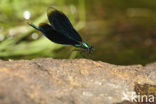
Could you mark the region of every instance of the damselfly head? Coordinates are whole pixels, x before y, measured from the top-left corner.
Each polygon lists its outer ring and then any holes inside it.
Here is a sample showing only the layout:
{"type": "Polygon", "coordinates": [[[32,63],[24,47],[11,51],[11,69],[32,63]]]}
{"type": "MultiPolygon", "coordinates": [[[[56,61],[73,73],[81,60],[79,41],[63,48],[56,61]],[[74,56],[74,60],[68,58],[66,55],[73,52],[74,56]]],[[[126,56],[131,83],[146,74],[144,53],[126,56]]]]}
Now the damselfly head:
{"type": "Polygon", "coordinates": [[[93,46],[89,46],[88,51],[89,54],[92,54],[94,50],[95,50],[93,46]]]}

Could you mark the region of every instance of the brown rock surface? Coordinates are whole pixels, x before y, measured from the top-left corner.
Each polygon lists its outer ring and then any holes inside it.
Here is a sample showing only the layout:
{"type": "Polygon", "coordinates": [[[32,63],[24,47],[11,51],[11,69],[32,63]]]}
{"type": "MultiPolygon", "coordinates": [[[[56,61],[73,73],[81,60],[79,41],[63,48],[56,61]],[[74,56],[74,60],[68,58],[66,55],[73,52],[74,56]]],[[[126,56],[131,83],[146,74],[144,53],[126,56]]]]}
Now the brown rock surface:
{"type": "Polygon", "coordinates": [[[156,63],[150,64],[144,67],[140,65],[122,66],[118,65],[114,65],[102,62],[98,62],[90,60],[85,59],[65,60],[59,60],[48,58],[43,58],[41,59],[28,60],[24,60],[12,61],[14,60],[6,61],[0,61],[0,104],[134,104],[131,102],[126,100],[130,99],[132,94],[145,94],[149,95],[151,94],[155,96],[154,100],[156,103],[156,63]]]}

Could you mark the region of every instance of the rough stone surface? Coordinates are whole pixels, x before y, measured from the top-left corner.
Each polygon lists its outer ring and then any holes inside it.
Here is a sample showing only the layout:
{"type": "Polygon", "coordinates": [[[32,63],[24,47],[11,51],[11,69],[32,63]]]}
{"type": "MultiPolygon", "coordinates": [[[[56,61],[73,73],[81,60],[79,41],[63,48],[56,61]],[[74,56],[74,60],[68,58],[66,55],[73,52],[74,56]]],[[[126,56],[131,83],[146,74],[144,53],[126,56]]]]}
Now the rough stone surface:
{"type": "MultiPolygon", "coordinates": [[[[151,104],[156,104],[156,63],[150,64],[145,66],[137,65],[126,66],[114,65],[102,62],[98,62],[90,60],[85,59],[65,60],[59,60],[48,58],[41,58],[43,59],[25,60],[20,60],[16,61],[12,60],[8,61],[4,61],[0,60],[0,104],[138,104],[130,101],[132,93],[133,94],[137,95],[141,94],[145,94],[149,95],[151,94],[155,96],[154,103],[148,103],[151,104]]],[[[140,104],[144,103],[139,103],[140,104]]]]}

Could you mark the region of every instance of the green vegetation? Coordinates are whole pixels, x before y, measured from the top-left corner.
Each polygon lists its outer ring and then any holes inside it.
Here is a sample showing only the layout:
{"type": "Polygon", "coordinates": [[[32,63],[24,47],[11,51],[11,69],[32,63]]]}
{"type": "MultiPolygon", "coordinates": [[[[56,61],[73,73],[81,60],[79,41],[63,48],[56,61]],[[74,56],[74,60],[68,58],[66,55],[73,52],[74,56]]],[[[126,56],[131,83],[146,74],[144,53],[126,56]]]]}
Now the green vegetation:
{"type": "Polygon", "coordinates": [[[63,58],[82,58],[80,57],[90,58],[95,60],[99,60],[115,64],[145,64],[156,61],[156,12],[156,0],[110,0],[112,1],[103,0],[99,1],[95,0],[1,0],[0,3],[0,58],[5,60],[12,59],[29,59],[41,57],[49,57],[62,59],[63,58]],[[22,14],[26,11],[29,11],[31,13],[31,17],[29,20],[36,25],[37,25],[43,22],[48,22],[46,14],[48,6],[54,6],[65,13],[69,18],[72,23],[76,29],[81,35],[85,41],[95,47],[95,51],[93,56],[90,56],[83,54],[82,55],[78,52],[72,52],[73,47],[56,44],[52,42],[47,39],[40,33],[27,25],[28,20],[25,20],[22,14]]]}
{"type": "MultiPolygon", "coordinates": [[[[84,1],[82,0],[78,0],[80,1],[75,4],[65,2],[65,0],[54,2],[54,0],[43,0],[45,1],[39,0],[34,0],[30,1],[24,0],[14,0],[12,1],[8,0],[4,0],[6,1],[1,1],[0,3],[2,6],[0,7],[1,13],[1,20],[0,25],[2,29],[1,32],[1,37],[5,37],[5,39],[1,41],[0,46],[0,57],[3,59],[7,59],[12,58],[16,59],[23,58],[30,59],[36,57],[48,57],[59,58],[56,53],[55,51],[63,48],[65,46],[56,44],[50,41],[44,37],[42,36],[38,39],[34,40],[33,38],[32,40],[32,34],[37,32],[31,27],[26,24],[26,19],[25,21],[23,15],[24,11],[29,10],[32,16],[30,21],[35,24],[38,24],[42,22],[46,22],[47,20],[46,14],[47,10],[47,8],[54,5],[56,7],[66,13],[77,30],[78,30],[84,27],[85,21],[85,12],[84,1]],[[80,19],[77,21],[75,21],[75,17],[76,18],[80,19]],[[81,9],[76,9],[79,8],[81,9]]],[[[67,53],[69,54],[65,54],[60,58],[73,58],[77,56],[76,55],[72,55],[72,57],[71,56],[69,52],[67,53]]]]}

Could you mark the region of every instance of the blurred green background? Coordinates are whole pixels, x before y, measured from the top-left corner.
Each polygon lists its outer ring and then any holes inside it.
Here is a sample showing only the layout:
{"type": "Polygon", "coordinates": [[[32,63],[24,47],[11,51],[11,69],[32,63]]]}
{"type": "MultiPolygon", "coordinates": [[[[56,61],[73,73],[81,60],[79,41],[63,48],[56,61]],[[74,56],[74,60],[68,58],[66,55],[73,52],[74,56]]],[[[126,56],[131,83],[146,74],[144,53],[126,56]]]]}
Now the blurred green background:
{"type": "Polygon", "coordinates": [[[108,0],[47,0],[0,0],[0,59],[6,60],[11,59],[31,59],[41,57],[48,57],[62,59],[66,58],[68,59],[83,58],[87,58],[95,60],[98,60],[114,64],[120,64],[124,65],[135,64],[140,64],[144,65],[156,61],[156,11],[156,0],[108,0]],[[81,54],[78,52],[72,52],[73,47],[56,44],[50,41],[46,38],[39,32],[28,26],[26,22],[31,22],[37,25],[43,22],[48,22],[46,12],[47,14],[47,7],[53,6],[62,11],[67,15],[74,26],[79,33],[82,37],[89,45],[93,45],[95,48],[94,55],[90,56],[86,54],[81,54]]]}

